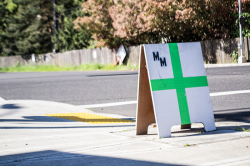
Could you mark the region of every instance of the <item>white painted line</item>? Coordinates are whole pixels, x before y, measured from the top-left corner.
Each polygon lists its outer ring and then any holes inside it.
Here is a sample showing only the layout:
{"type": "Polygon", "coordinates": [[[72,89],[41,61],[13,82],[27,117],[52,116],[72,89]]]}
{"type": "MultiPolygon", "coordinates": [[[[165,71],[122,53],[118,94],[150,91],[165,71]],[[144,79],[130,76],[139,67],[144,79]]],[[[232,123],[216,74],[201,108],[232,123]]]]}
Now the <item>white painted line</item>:
{"type": "Polygon", "coordinates": [[[108,103],[100,104],[86,105],[82,105],[79,107],[87,108],[91,108],[102,107],[115,106],[124,105],[131,104],[135,104],[138,102],[136,101],[127,101],[125,102],[108,103]]]}
{"type": "Polygon", "coordinates": [[[210,93],[210,96],[215,96],[228,95],[237,94],[246,93],[250,93],[250,90],[242,90],[240,91],[232,91],[224,92],[210,93]]]}
{"type": "MultiPolygon", "coordinates": [[[[123,102],[109,103],[100,104],[86,105],[81,105],[78,107],[87,108],[93,108],[102,107],[117,106],[122,105],[135,104],[138,102],[136,101],[125,101],[127,102],[123,102]]],[[[239,94],[246,93],[250,93],[250,90],[242,90],[240,91],[232,91],[224,92],[210,93],[210,96],[215,96],[228,95],[239,94]]]]}

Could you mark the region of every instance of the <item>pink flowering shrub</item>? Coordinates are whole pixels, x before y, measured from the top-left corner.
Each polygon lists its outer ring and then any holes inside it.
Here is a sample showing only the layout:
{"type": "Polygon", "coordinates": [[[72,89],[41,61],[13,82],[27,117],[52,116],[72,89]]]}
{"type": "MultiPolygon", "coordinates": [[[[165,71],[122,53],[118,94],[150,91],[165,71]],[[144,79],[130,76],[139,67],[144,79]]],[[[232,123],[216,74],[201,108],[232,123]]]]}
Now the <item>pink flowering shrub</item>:
{"type": "MultiPolygon", "coordinates": [[[[238,7],[238,0],[88,0],[82,4],[83,11],[85,11],[89,14],[83,17],[78,17],[75,21],[76,28],[79,28],[78,24],[85,24],[89,30],[91,30],[95,38],[98,42],[98,46],[108,46],[114,48],[118,47],[122,43],[126,45],[135,45],[143,43],[152,43],[159,42],[163,39],[167,42],[176,42],[202,40],[206,39],[225,38],[232,37],[232,31],[236,28],[235,21],[237,19],[238,7]]],[[[250,12],[249,0],[242,0],[242,7],[243,12],[250,12]]]]}

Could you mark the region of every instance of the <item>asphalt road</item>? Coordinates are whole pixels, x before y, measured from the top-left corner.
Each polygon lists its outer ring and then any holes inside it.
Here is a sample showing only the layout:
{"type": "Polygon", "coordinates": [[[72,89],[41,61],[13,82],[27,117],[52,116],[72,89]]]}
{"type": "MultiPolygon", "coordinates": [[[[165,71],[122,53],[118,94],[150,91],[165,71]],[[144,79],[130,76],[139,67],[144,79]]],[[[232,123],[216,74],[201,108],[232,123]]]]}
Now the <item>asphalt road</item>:
{"type": "MultiPolygon", "coordinates": [[[[81,105],[109,103],[124,101],[134,101],[137,97],[137,87],[138,71],[112,71],[108,72],[104,71],[92,71],[90,72],[47,72],[13,73],[0,73],[0,97],[1,97],[7,100],[15,99],[36,100],[46,100],[66,103],[76,105],[81,105]]],[[[245,66],[241,67],[206,68],[210,92],[209,93],[242,90],[250,90],[250,66],[245,66]]],[[[250,93],[245,94],[238,94],[212,97],[212,101],[214,113],[217,120],[221,120],[246,121],[250,122],[250,93]]],[[[129,105],[116,106],[99,108],[93,108],[94,111],[99,112],[119,114],[127,116],[135,117],[136,108],[136,104],[131,104],[129,105]]]]}

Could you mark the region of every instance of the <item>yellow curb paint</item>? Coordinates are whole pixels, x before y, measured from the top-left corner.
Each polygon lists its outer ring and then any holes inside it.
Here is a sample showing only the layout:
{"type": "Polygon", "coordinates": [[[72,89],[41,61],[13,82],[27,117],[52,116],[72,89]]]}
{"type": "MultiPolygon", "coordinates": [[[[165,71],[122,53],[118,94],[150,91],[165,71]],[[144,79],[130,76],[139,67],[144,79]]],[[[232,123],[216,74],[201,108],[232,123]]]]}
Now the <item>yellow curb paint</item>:
{"type": "Polygon", "coordinates": [[[56,114],[44,114],[47,116],[55,117],[65,119],[76,121],[84,122],[94,124],[99,124],[116,123],[132,123],[135,121],[130,120],[115,118],[104,116],[92,114],[86,113],[58,113],[56,114]]]}

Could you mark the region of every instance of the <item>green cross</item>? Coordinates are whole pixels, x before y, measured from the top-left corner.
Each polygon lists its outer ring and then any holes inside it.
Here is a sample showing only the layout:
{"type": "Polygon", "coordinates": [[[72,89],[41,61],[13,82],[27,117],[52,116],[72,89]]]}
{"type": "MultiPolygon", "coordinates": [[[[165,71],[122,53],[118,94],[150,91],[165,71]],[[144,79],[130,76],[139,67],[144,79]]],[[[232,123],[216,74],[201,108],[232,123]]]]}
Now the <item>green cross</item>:
{"type": "Polygon", "coordinates": [[[191,123],[190,118],[187,100],[185,88],[201,87],[208,86],[207,78],[206,76],[188,77],[183,77],[180,58],[177,43],[169,43],[170,56],[171,58],[173,72],[174,78],[166,79],[160,79],[150,80],[151,84],[152,91],[176,89],[178,101],[180,115],[182,124],[189,124],[191,123]]]}

